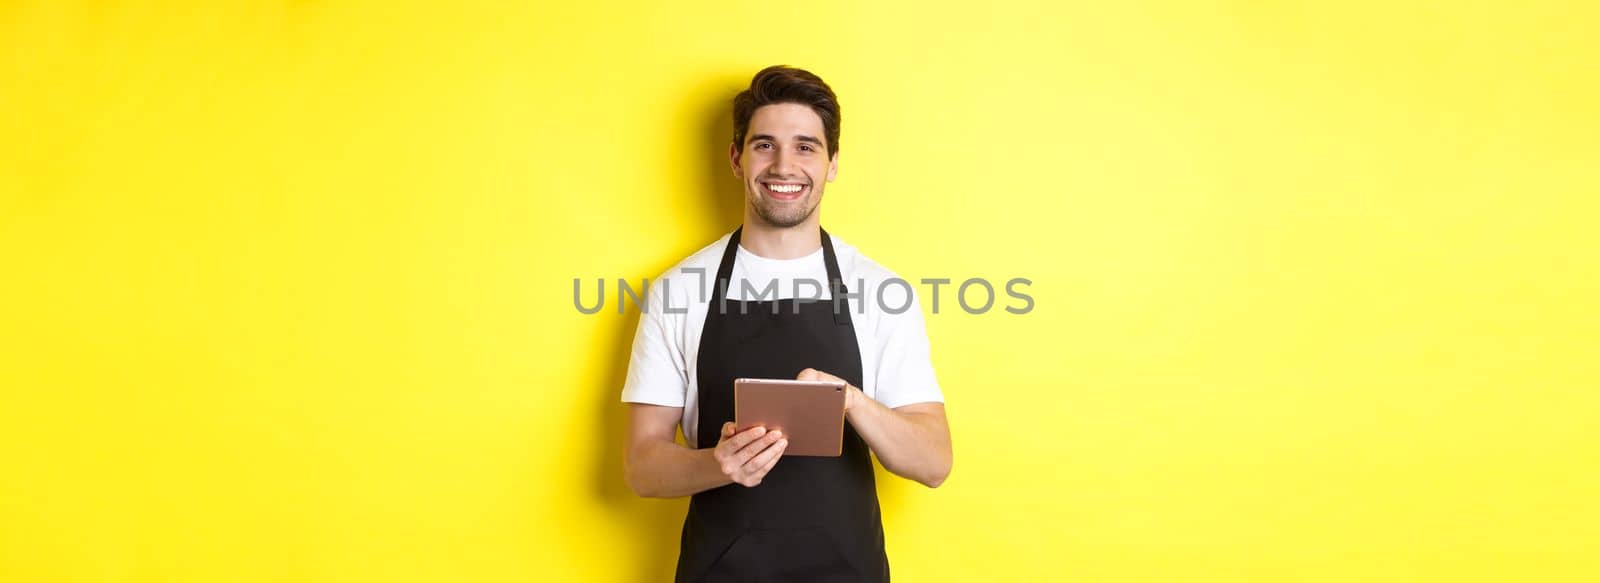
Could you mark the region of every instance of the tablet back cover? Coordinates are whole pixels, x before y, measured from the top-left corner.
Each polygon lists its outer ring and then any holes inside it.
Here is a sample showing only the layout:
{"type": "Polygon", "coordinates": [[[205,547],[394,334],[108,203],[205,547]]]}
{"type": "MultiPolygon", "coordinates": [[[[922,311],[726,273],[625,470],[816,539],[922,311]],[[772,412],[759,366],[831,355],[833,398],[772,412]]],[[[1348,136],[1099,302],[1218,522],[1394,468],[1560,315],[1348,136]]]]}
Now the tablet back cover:
{"type": "Polygon", "coordinates": [[[810,456],[835,457],[841,455],[845,396],[843,384],[817,382],[753,379],[736,379],[735,384],[735,410],[736,432],[756,426],[763,426],[770,430],[781,430],[789,442],[783,456],[810,456]]]}

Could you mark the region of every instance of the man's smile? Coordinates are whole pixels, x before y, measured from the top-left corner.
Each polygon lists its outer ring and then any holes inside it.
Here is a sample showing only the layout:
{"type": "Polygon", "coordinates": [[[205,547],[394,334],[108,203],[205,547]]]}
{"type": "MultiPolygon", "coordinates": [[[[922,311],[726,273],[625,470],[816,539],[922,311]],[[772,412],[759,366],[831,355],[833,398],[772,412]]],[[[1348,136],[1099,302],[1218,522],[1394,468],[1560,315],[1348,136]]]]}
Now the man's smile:
{"type": "Polygon", "coordinates": [[[791,201],[800,199],[806,194],[809,188],[806,184],[794,182],[760,181],[759,183],[765,196],[771,199],[779,201],[791,201]]]}

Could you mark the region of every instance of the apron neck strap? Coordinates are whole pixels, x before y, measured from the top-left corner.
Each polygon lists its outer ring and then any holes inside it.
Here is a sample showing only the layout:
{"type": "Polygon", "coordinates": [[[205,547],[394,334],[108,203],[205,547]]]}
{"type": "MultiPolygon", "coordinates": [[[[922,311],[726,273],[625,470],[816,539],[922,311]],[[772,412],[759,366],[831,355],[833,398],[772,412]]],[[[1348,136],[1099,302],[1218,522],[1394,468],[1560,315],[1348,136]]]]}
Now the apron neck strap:
{"type": "MultiPolygon", "coordinates": [[[[819,228],[825,266],[831,298],[835,323],[839,325],[850,325],[851,321],[846,296],[848,287],[844,284],[831,239],[826,230],[819,228]]],[[[732,270],[741,238],[742,224],[730,236],[719,264],[713,292],[719,306],[725,300],[730,283],[732,270]]]]}

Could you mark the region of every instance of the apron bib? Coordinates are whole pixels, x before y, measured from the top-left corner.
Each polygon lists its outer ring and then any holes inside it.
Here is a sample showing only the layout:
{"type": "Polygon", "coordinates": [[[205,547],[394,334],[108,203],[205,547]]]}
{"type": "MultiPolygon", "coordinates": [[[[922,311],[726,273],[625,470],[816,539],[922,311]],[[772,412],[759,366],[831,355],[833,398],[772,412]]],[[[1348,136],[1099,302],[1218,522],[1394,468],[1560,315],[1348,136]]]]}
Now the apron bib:
{"type": "MultiPolygon", "coordinates": [[[[840,457],[783,457],[756,487],[730,484],[693,495],[684,524],[676,580],[680,582],[884,582],[890,579],[869,447],[847,422],[840,457]]],[[[697,448],[716,447],[724,423],[734,420],[733,380],[737,378],[793,379],[808,366],[840,377],[855,386],[862,386],[862,362],[834,249],[825,230],[820,233],[831,296],[830,300],[733,301],[725,298],[743,227],[731,234],[717,271],[714,292],[701,336],[697,362],[698,396],[697,448]]]]}

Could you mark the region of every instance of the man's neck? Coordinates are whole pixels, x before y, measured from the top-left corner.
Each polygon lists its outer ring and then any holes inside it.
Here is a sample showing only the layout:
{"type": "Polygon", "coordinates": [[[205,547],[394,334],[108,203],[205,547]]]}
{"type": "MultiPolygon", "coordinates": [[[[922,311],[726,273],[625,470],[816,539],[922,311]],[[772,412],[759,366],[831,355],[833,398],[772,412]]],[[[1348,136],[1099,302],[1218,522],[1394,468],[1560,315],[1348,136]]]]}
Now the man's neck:
{"type": "Polygon", "coordinates": [[[741,232],[740,246],[758,256],[771,259],[793,259],[807,256],[821,248],[821,234],[820,227],[814,216],[810,219],[792,227],[785,228],[773,226],[758,218],[747,217],[741,232]]]}

